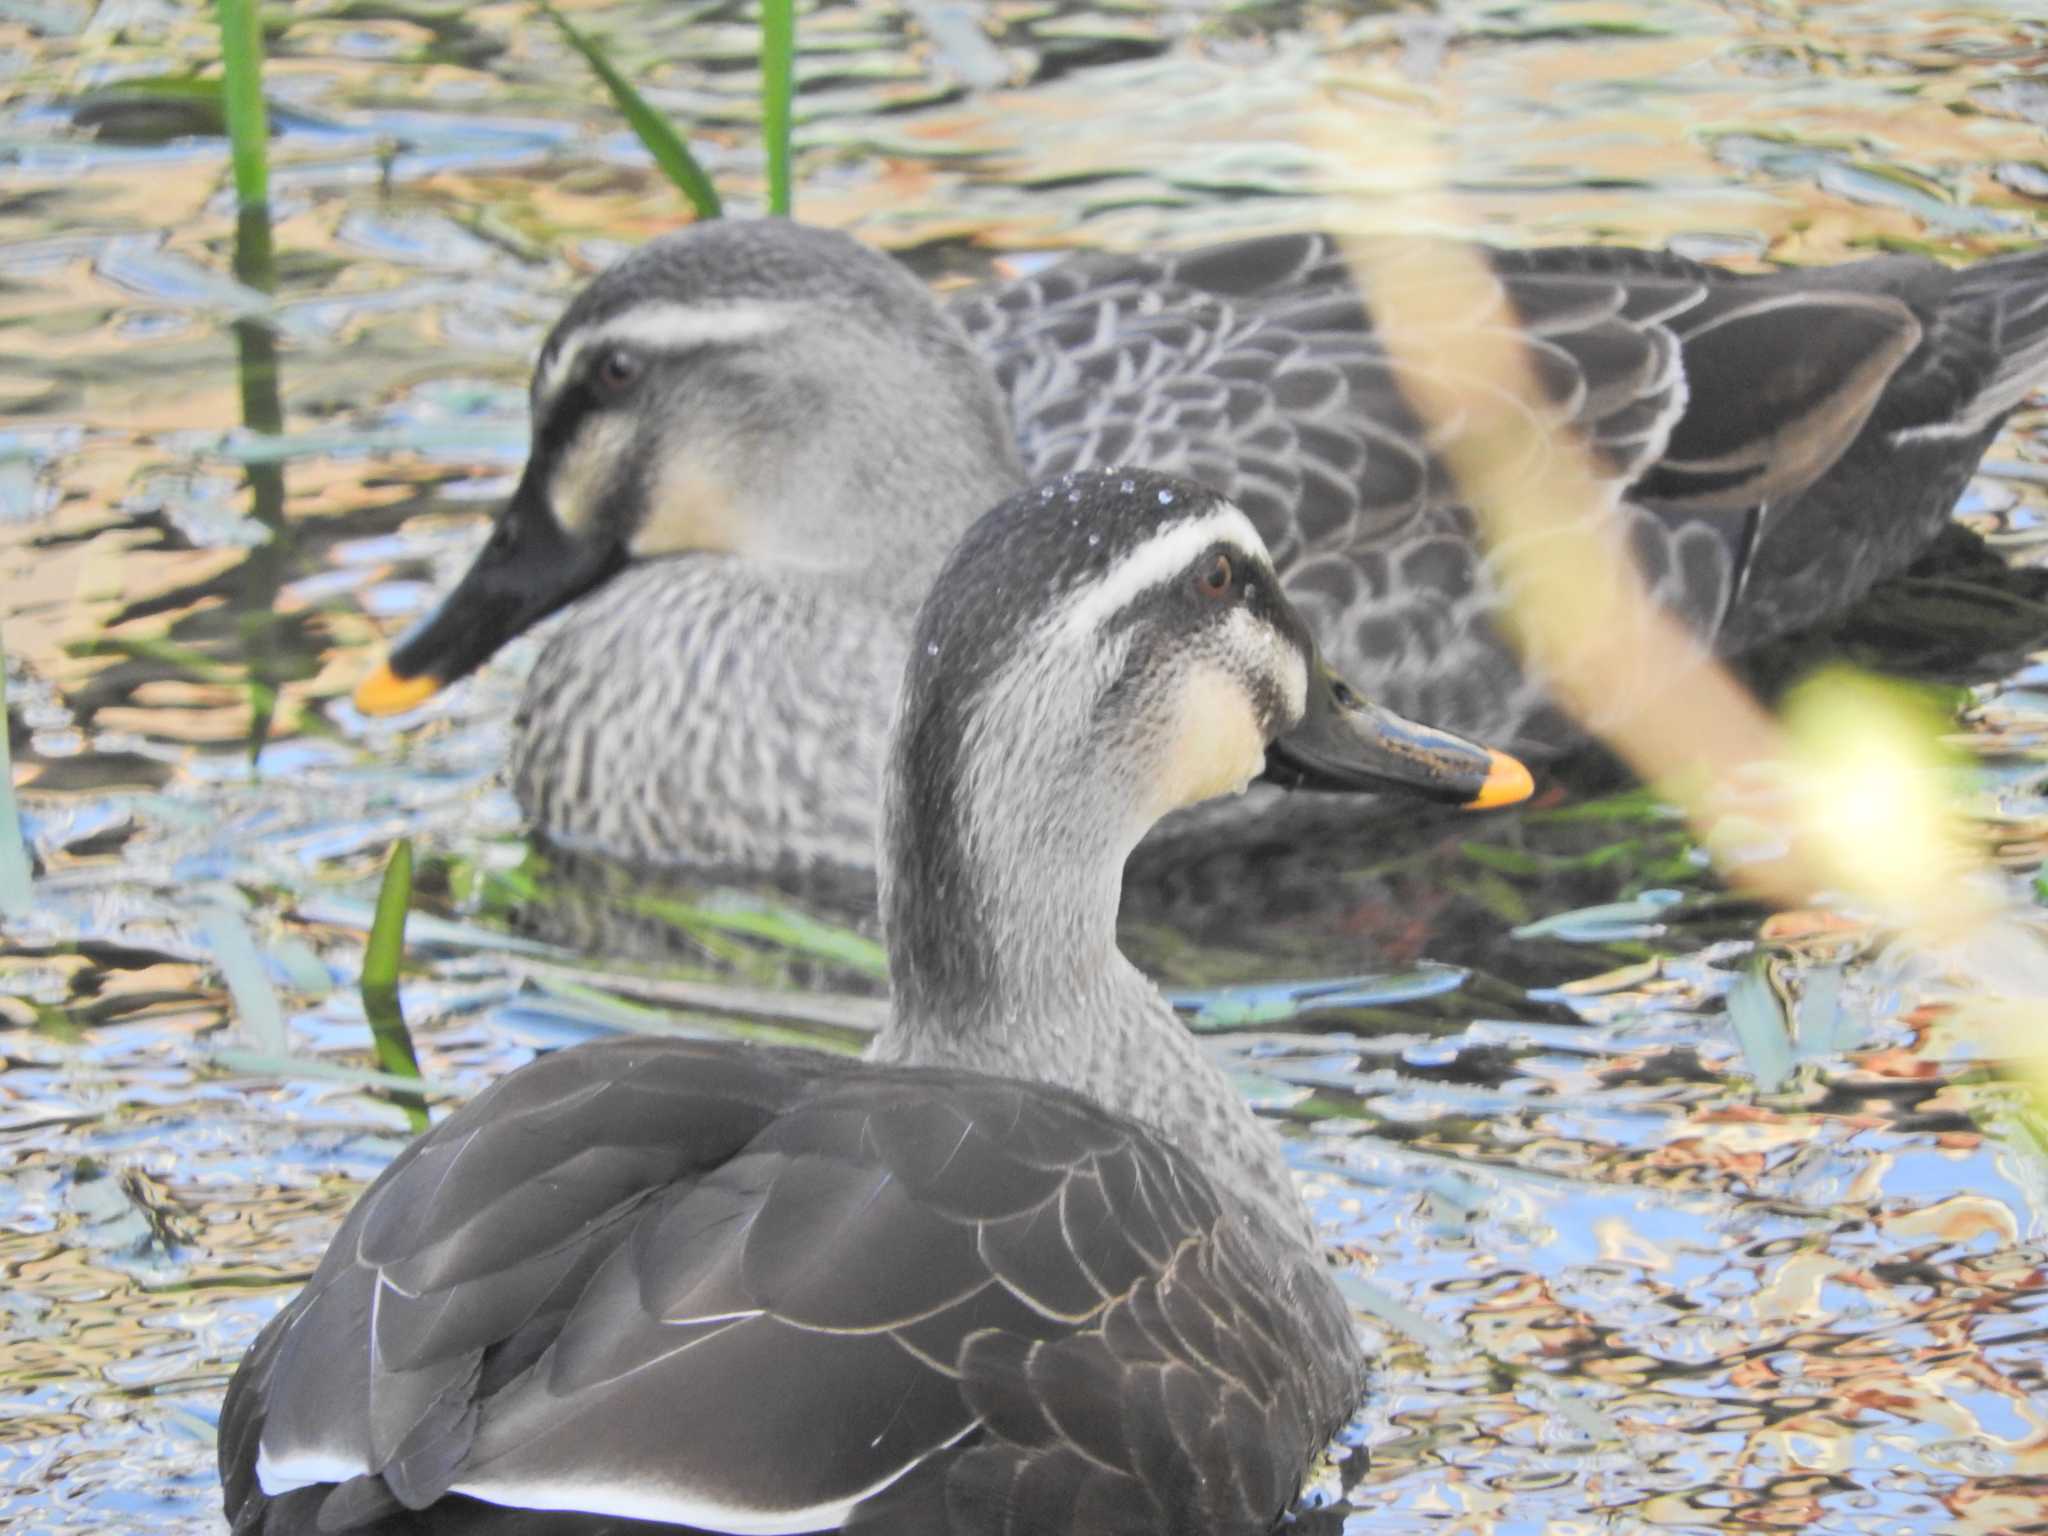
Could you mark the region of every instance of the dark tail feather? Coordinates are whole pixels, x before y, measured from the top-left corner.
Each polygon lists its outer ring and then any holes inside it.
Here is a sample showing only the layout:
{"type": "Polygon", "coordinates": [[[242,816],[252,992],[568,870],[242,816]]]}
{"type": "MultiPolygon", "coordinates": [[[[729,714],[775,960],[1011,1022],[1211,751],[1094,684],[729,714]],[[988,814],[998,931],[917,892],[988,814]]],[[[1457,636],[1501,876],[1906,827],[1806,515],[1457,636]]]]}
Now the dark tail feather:
{"type": "Polygon", "coordinates": [[[1981,335],[1989,353],[1987,371],[1973,399],[1966,405],[1962,427],[1986,427],[2019,405],[2031,391],[2048,383],[2048,248],[1983,261],[1961,274],[1943,307],[1945,313],[1968,315],[1967,326],[1981,335]]]}

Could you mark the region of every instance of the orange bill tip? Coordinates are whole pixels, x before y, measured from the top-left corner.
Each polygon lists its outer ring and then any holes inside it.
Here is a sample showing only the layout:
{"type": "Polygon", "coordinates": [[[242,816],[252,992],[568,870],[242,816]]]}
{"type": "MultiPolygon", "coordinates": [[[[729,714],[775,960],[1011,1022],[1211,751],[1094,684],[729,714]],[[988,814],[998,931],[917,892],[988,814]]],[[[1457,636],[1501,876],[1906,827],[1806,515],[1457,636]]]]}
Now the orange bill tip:
{"type": "Polygon", "coordinates": [[[1520,803],[1533,793],[1534,783],[1530,770],[1518,759],[1498,751],[1489,751],[1490,767],[1486,778],[1478,794],[1466,804],[1466,809],[1491,809],[1520,803]]]}
{"type": "Polygon", "coordinates": [[[386,661],[357,686],[353,696],[354,706],[363,714],[373,716],[395,715],[414,709],[438,692],[441,686],[437,679],[425,674],[408,678],[397,675],[386,661]]]}

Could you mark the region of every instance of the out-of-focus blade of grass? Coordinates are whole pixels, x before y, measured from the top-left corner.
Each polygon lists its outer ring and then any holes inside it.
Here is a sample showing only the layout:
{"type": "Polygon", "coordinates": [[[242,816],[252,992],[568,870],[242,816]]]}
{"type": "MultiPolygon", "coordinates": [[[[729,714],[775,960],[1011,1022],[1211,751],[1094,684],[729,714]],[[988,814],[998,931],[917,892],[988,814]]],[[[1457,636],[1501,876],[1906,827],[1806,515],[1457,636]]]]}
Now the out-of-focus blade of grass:
{"type": "Polygon", "coordinates": [[[292,989],[317,1001],[333,992],[333,975],[314,949],[302,939],[291,935],[281,935],[270,944],[268,954],[271,963],[283,972],[287,985],[292,989]]]}
{"type": "Polygon", "coordinates": [[[764,152],[766,158],[769,212],[785,217],[791,213],[791,133],[795,39],[795,25],[792,0],[761,0],[761,90],[764,152]]]}
{"type": "Polygon", "coordinates": [[[6,701],[4,644],[0,644],[0,916],[12,918],[25,915],[29,906],[31,890],[30,867],[12,787],[11,760],[6,701]]]}
{"type": "Polygon", "coordinates": [[[622,995],[642,1003],[794,1022],[871,1035],[886,1025],[890,1009],[885,999],[775,990],[703,981],[526,965],[520,971],[539,988],[555,990],[568,983],[586,990],[598,987],[616,1001],[622,995]]]}
{"type": "Polygon", "coordinates": [[[1603,796],[1594,800],[1568,803],[1540,810],[1517,810],[1517,817],[1525,823],[1539,824],[1587,821],[1616,821],[1642,824],[1667,823],[1677,819],[1682,812],[1651,787],[1640,787],[1603,796]]]}
{"type": "Polygon", "coordinates": [[[234,184],[239,205],[246,210],[267,205],[268,185],[268,125],[262,85],[263,63],[262,35],[257,0],[218,0],[224,80],[223,107],[230,143],[234,184]]]}
{"type": "Polygon", "coordinates": [[[1770,982],[1762,959],[1748,966],[1730,989],[1725,1002],[1730,1026],[1749,1066],[1758,1092],[1766,1094],[1776,1093],[1792,1080],[1797,1060],[1783,1008],[1770,982]]]}
{"type": "MultiPolygon", "coordinates": [[[[1449,1167],[1423,1168],[1406,1167],[1398,1171],[1369,1170],[1314,1157],[1292,1159],[1294,1165],[1310,1173],[1320,1173],[1344,1183],[1375,1189],[1394,1190],[1410,1195],[1420,1192],[1448,1209],[1460,1221],[1470,1221],[1483,1213],[1498,1194],[1491,1183],[1482,1182],[1449,1167]]],[[[1364,1136],[1355,1139],[1357,1146],[1380,1142],[1379,1138],[1364,1136]]],[[[1400,1158],[1401,1148],[1388,1146],[1398,1160],[1411,1163],[1413,1159],[1400,1158]]]]}
{"type": "Polygon", "coordinates": [[[1179,1011],[1190,1029],[1200,1033],[1264,1027],[1321,1011],[1391,1005],[1439,996],[1462,987],[1470,973],[1459,967],[1427,963],[1411,971],[1381,975],[1362,975],[1307,981],[1286,981],[1168,993],[1168,1001],[1179,1011]]]}
{"type": "Polygon", "coordinates": [[[363,1088],[388,1092],[398,1099],[423,1099],[427,1095],[444,1098],[461,1096],[458,1085],[411,1075],[403,1075],[294,1055],[231,1049],[213,1053],[209,1059],[224,1070],[260,1076],[304,1080],[332,1080],[363,1088]]]}
{"type": "Polygon", "coordinates": [[[1351,1270],[1341,1268],[1332,1271],[1332,1277],[1349,1307],[1389,1326],[1440,1358],[1455,1360],[1468,1353],[1461,1340],[1396,1297],[1351,1270]]]}
{"type": "Polygon", "coordinates": [[[720,896],[694,903],[649,896],[633,901],[634,909],[668,922],[699,938],[725,934],[766,941],[787,950],[834,963],[858,974],[883,979],[887,976],[887,955],[879,944],[853,931],[823,921],[793,907],[754,898],[720,896]]]}
{"type": "Polygon", "coordinates": [[[1605,944],[1622,940],[1655,937],[1665,932],[1665,916],[1684,899],[1681,891],[1654,888],[1626,901],[1607,903],[1556,914],[1514,928],[1511,936],[1520,939],[1550,937],[1573,943],[1605,944]]]}
{"type": "Polygon", "coordinates": [[[1805,970],[1794,1016],[1796,1045],[1802,1058],[1817,1058],[1850,1049],[1857,1036],[1854,1019],[1843,1001],[1841,989],[1843,974],[1838,966],[1815,965],[1805,970]]]}
{"type": "Polygon", "coordinates": [[[1279,1077],[1242,1067],[1226,1070],[1226,1076],[1237,1096],[1256,1111],[1283,1112],[1295,1109],[1313,1096],[1314,1089],[1284,1081],[1279,1077]]]}
{"type": "Polygon", "coordinates": [[[146,636],[100,636],[65,642],[64,653],[71,657],[89,657],[115,655],[156,662],[173,669],[196,681],[233,686],[237,680],[232,670],[193,648],[164,639],[146,636]]]}
{"type": "Polygon", "coordinates": [[[71,123],[75,129],[90,131],[100,141],[124,144],[157,144],[198,135],[220,137],[226,134],[222,81],[216,78],[180,72],[124,79],[82,92],[70,105],[71,123]]]}
{"type": "Polygon", "coordinates": [[[596,1023],[628,1033],[689,1038],[735,1038],[770,1047],[791,1046],[857,1056],[864,1047],[867,1032],[827,1035],[708,1012],[692,1011],[680,1015],[631,1002],[612,993],[584,985],[565,975],[530,977],[545,994],[573,1006],[596,1023]]]}
{"type": "Polygon", "coordinates": [[[203,914],[199,925],[217,961],[246,1037],[258,1052],[280,1056],[289,1050],[282,1012],[260,954],[241,917],[223,908],[216,908],[203,914]]]}
{"type": "Polygon", "coordinates": [[[723,210],[715,188],[673,128],[628,82],[599,47],[572,25],[548,0],[539,0],[539,7],[599,77],[642,145],[647,149],[668,179],[683,193],[700,218],[718,218],[723,210]]]}
{"type": "MultiPolygon", "coordinates": [[[[419,1080],[420,1071],[411,1038],[400,1007],[398,978],[412,886],[412,851],[409,839],[400,839],[394,846],[384,873],[364,957],[360,991],[379,1066],[386,1074],[401,1080],[419,1080]]],[[[403,1088],[394,1095],[418,1129],[425,1129],[426,1107],[423,1096],[403,1088]]]]}
{"type": "MultiPolygon", "coordinates": [[[[560,956],[566,953],[533,940],[435,916],[428,912],[409,917],[408,930],[413,942],[466,951],[497,951],[543,957],[560,956]]],[[[316,894],[298,903],[293,912],[303,921],[366,931],[374,924],[374,911],[368,904],[349,898],[316,894]]]]}
{"type": "Polygon", "coordinates": [[[1647,960],[1633,963],[1591,976],[1581,977],[1550,988],[1531,989],[1527,995],[1534,1001],[1556,1001],[1578,998],[1598,997],[1620,991],[1633,990],[1650,984],[1663,973],[1663,960],[1654,956],[1647,960]]]}

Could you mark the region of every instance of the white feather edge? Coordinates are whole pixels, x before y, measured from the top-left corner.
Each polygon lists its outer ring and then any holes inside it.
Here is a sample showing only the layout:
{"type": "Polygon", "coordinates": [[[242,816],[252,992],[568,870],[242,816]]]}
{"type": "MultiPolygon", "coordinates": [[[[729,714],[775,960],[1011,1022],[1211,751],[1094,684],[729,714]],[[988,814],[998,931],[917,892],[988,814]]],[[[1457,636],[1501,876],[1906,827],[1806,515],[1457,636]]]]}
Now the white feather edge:
{"type": "MultiPolygon", "coordinates": [[[[521,1476],[514,1468],[486,1472],[457,1481],[449,1491],[501,1507],[573,1512],[666,1522],[739,1536],[794,1536],[839,1528],[858,1504],[888,1488],[934,1454],[958,1443],[982,1425],[978,1417],[944,1442],[844,1498],[804,1507],[779,1509],[726,1503],[670,1486],[638,1485],[595,1467],[589,1480],[521,1476]]],[[[345,1482],[366,1472],[361,1458],[315,1448],[274,1457],[267,1445],[259,1450],[257,1474],[260,1487],[271,1498],[307,1486],[345,1482]]]]}
{"type": "Polygon", "coordinates": [[[954,1445],[982,1426],[976,1418],[946,1441],[896,1468],[867,1486],[843,1498],[806,1507],[780,1509],[724,1503],[677,1488],[634,1485],[630,1482],[599,1477],[587,1482],[543,1478],[523,1479],[509,1469],[501,1475],[487,1474],[457,1482],[450,1491],[503,1507],[579,1512],[672,1523],[735,1536],[797,1536],[839,1528],[859,1504],[887,1489],[930,1457],[954,1445]]]}

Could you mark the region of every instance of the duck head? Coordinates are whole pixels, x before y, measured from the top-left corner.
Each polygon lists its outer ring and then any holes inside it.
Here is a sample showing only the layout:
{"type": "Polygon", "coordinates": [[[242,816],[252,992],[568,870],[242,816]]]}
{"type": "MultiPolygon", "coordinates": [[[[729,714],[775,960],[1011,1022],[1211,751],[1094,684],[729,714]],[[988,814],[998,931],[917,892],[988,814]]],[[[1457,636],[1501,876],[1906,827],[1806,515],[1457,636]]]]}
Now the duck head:
{"type": "Polygon", "coordinates": [[[1169,812],[1270,777],[1289,787],[1394,793],[1477,807],[1512,803],[1528,794],[1532,780],[1520,762],[1453,735],[1406,721],[1361,699],[1324,665],[1306,625],[1283,593],[1261,538],[1242,510],[1196,484],[1139,470],[1086,471],[1011,498],[975,523],[939,572],[915,627],[885,791],[882,893],[899,1014],[943,1020],[1066,1003],[1063,978],[1100,976],[1109,965],[1122,864],[1148,829],[1169,812]]]}
{"type": "Polygon", "coordinates": [[[473,565],[438,608],[357,691],[358,708],[377,714],[407,710],[475,668],[515,635],[599,586],[633,560],[715,555],[828,574],[876,601],[909,609],[966,518],[1021,482],[1007,409],[970,344],[908,271],[846,236],[772,219],[699,224],[649,243],[601,274],[572,304],[546,340],[531,381],[532,448],[517,487],[473,565]]]}

